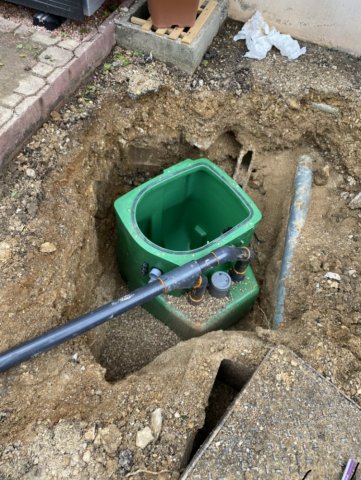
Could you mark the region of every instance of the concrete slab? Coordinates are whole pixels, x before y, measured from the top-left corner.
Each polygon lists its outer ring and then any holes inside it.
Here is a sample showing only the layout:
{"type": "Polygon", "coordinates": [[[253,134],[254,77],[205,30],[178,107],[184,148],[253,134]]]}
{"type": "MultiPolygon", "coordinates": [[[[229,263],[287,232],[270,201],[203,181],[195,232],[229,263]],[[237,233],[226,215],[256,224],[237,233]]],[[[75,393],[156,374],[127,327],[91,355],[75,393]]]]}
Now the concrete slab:
{"type": "Polygon", "coordinates": [[[339,392],[334,386],[286,348],[280,347],[271,351],[258,369],[206,443],[200,449],[183,475],[181,480],[230,480],[243,479],[247,480],[274,479],[303,480],[307,475],[307,480],[340,480],[348,458],[361,459],[361,411],[356,404],[339,392]]]}
{"type": "Polygon", "coordinates": [[[3,33],[8,33],[12,32],[19,27],[19,24],[12,21],[11,20],[0,17],[0,32],[3,33]]]}
{"type": "Polygon", "coordinates": [[[33,29],[30,27],[26,25],[21,24],[14,32],[14,34],[20,38],[24,38],[29,37],[33,34],[33,29]]]}
{"type": "Polygon", "coordinates": [[[142,26],[136,25],[130,22],[130,18],[137,15],[139,11],[145,8],[146,0],[137,0],[129,11],[127,16],[116,19],[116,34],[117,44],[124,48],[134,50],[139,50],[145,53],[152,53],[154,57],[162,61],[170,63],[187,73],[192,74],[200,63],[204,55],[228,14],[228,0],[217,0],[217,5],[191,44],[182,43],[181,39],[172,40],[165,35],[161,36],[150,30],[146,31],[142,29],[142,26]]]}
{"type": "Polygon", "coordinates": [[[70,61],[73,56],[73,52],[56,46],[50,46],[39,56],[39,60],[44,63],[54,67],[58,67],[63,66],[70,61]]]}
{"type": "Polygon", "coordinates": [[[61,39],[48,33],[42,32],[36,32],[31,36],[31,40],[34,42],[40,43],[46,46],[51,46],[57,44],[61,39]]]}
{"type": "Polygon", "coordinates": [[[80,44],[80,42],[72,39],[65,39],[58,44],[59,47],[69,50],[74,51],[80,44]]]}
{"type": "Polygon", "coordinates": [[[13,108],[18,104],[19,104],[23,97],[22,95],[15,93],[13,93],[3,98],[1,98],[0,103],[4,106],[9,108],[13,108]]]}
{"type": "Polygon", "coordinates": [[[55,67],[51,65],[46,64],[42,62],[38,62],[32,69],[32,72],[36,75],[40,76],[41,77],[46,77],[53,71],[55,67]]]}
{"type": "Polygon", "coordinates": [[[44,80],[36,76],[32,75],[27,75],[25,78],[20,81],[18,85],[14,91],[16,93],[24,95],[33,95],[39,91],[45,84],[44,80]]]}

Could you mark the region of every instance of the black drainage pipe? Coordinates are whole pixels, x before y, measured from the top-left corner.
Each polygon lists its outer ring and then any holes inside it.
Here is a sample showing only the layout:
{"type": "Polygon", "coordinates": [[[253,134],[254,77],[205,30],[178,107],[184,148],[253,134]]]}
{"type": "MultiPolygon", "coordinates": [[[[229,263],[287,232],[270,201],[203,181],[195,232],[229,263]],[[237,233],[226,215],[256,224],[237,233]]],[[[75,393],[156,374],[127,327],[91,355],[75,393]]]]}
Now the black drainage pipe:
{"type": "Polygon", "coordinates": [[[226,246],[217,249],[201,259],[188,263],[160,276],[155,280],[129,294],[75,319],[65,324],[52,329],[45,333],[10,349],[0,355],[0,372],[3,372],[27,360],[36,356],[112,319],[117,316],[162,294],[178,289],[191,288],[202,273],[213,267],[224,263],[240,261],[246,259],[248,254],[248,249],[226,246]]]}

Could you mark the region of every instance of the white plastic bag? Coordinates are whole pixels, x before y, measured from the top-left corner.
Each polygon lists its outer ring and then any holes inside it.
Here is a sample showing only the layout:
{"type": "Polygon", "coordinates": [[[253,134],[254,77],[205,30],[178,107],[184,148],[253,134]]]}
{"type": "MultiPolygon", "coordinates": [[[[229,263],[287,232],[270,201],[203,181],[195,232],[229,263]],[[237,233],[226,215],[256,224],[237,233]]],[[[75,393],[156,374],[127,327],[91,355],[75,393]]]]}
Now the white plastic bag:
{"type": "Polygon", "coordinates": [[[290,60],[298,59],[298,57],[306,52],[306,48],[300,48],[299,43],[290,36],[286,34],[282,34],[275,29],[270,27],[264,20],[260,12],[258,10],[244,25],[242,28],[234,38],[234,41],[242,40],[246,40],[248,51],[245,55],[245,57],[261,60],[266,57],[267,54],[273,46],[280,50],[281,55],[285,56],[290,60]]]}

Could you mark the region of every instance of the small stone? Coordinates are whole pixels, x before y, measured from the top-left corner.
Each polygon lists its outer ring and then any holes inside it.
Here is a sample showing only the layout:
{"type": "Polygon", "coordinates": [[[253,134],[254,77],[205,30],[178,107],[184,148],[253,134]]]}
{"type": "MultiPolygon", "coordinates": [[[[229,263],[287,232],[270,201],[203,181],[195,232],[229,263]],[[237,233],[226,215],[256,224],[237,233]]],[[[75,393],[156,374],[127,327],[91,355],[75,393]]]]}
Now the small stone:
{"type": "Polygon", "coordinates": [[[136,446],[142,449],[146,448],[154,439],[151,429],[149,427],[145,427],[144,429],[137,432],[136,441],[136,446]]]}
{"type": "Polygon", "coordinates": [[[327,184],[329,179],[330,173],[330,168],[328,164],[321,169],[319,169],[315,172],[314,177],[314,183],[318,186],[323,186],[327,184]]]}
{"type": "Polygon", "coordinates": [[[361,192],[359,192],[351,201],[349,204],[349,206],[352,210],[357,209],[361,209],[361,192]]]}
{"type": "Polygon", "coordinates": [[[318,110],[324,113],[331,114],[336,116],[340,114],[339,108],[335,107],[332,106],[325,103],[321,103],[311,102],[312,107],[316,110],[318,110]]]}
{"type": "Polygon", "coordinates": [[[0,242],[0,262],[4,262],[9,259],[10,259],[11,255],[11,246],[7,243],[4,241],[2,242],[0,242]]]}
{"type": "Polygon", "coordinates": [[[57,248],[53,243],[49,242],[44,242],[40,247],[40,252],[43,253],[52,253],[56,251],[57,249],[57,248]]]}
{"type": "Polygon", "coordinates": [[[36,173],[34,169],[30,168],[27,168],[25,172],[27,176],[31,178],[35,178],[36,177],[36,173]]]}
{"type": "Polygon", "coordinates": [[[328,272],[323,276],[326,278],[330,280],[335,280],[333,281],[340,282],[341,280],[341,278],[339,274],[332,272],[328,272]]]}
{"type": "Polygon", "coordinates": [[[106,452],[112,455],[116,452],[122,440],[122,435],[119,429],[114,425],[112,424],[100,430],[99,429],[100,442],[106,452]]]}
{"type": "Polygon", "coordinates": [[[83,456],[83,460],[85,463],[89,463],[89,462],[91,458],[91,452],[88,450],[86,450],[83,456]]]}
{"type": "Polygon", "coordinates": [[[297,98],[293,97],[289,97],[286,101],[287,104],[291,109],[296,110],[301,110],[301,105],[297,98]]]}
{"type": "Polygon", "coordinates": [[[95,437],[95,427],[92,427],[84,433],[84,439],[89,442],[90,442],[94,441],[95,437]]]}
{"type": "Polygon", "coordinates": [[[73,454],[70,461],[70,465],[73,466],[77,465],[79,463],[80,459],[79,455],[76,453],[74,454],[73,454]]]}
{"type": "Polygon", "coordinates": [[[158,439],[161,432],[163,420],[162,409],[158,408],[152,412],[151,417],[151,429],[156,440],[157,439],[158,439]]]}
{"type": "Polygon", "coordinates": [[[128,91],[128,95],[134,100],[140,97],[149,93],[154,93],[158,91],[160,87],[161,83],[159,79],[150,75],[145,75],[139,72],[133,74],[129,80],[128,91]]]}
{"type": "Polygon", "coordinates": [[[133,454],[132,450],[128,449],[124,449],[126,450],[121,450],[118,454],[118,462],[119,470],[123,473],[128,473],[131,469],[133,465],[134,461],[133,460],[133,454]]]}

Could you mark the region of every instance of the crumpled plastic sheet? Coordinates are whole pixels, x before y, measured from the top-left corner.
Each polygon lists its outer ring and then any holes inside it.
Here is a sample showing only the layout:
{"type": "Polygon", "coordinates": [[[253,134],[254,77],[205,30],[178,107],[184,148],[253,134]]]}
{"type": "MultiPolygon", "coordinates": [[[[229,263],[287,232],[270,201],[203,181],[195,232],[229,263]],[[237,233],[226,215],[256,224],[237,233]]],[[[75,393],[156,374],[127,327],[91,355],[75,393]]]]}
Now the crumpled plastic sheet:
{"type": "Polygon", "coordinates": [[[283,56],[287,57],[290,61],[296,59],[303,54],[306,53],[306,47],[300,48],[299,42],[295,40],[289,35],[278,32],[275,28],[271,28],[264,20],[260,12],[258,10],[244,25],[242,28],[234,38],[234,41],[245,40],[248,50],[244,57],[261,60],[264,59],[273,46],[277,48],[283,56]]]}

